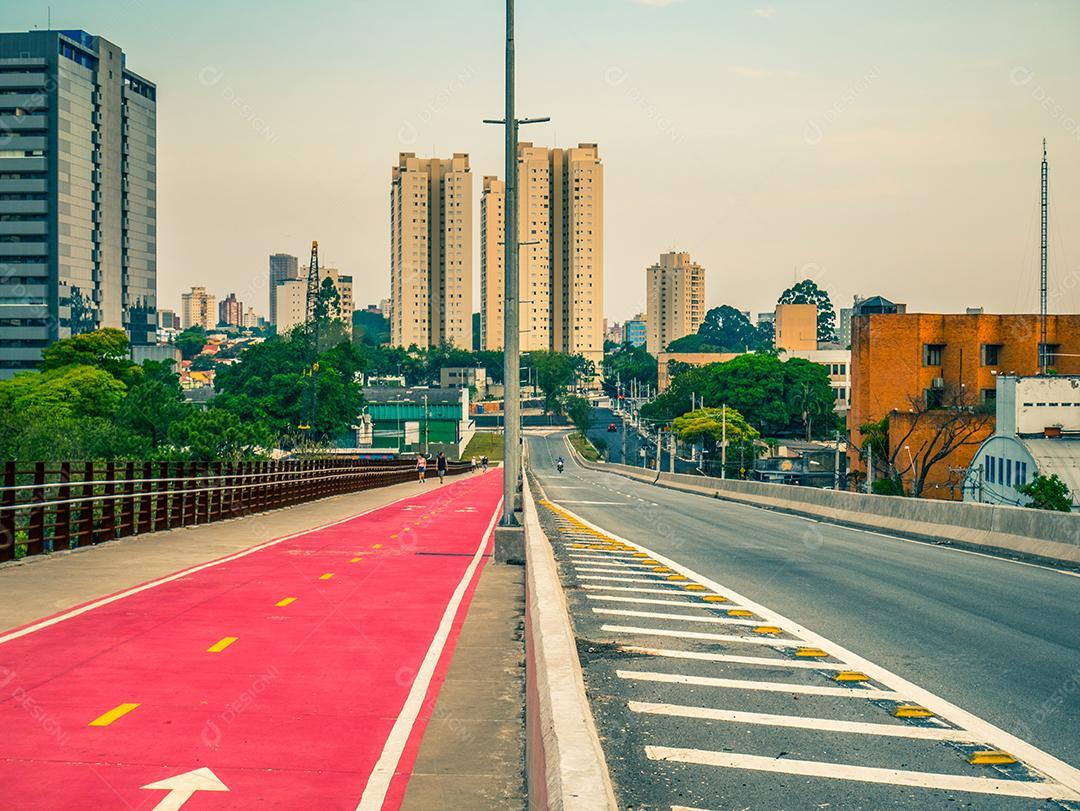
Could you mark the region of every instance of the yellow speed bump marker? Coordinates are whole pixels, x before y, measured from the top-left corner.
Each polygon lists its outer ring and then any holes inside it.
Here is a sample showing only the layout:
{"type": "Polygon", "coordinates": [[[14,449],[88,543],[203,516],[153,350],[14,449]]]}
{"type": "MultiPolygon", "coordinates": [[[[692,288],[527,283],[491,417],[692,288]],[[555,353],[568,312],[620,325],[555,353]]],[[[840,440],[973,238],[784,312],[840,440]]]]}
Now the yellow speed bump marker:
{"type": "Polygon", "coordinates": [[[88,726],[108,726],[118,719],[140,706],[140,703],[125,703],[119,705],[98,717],[89,723],[88,726]]]}
{"type": "Polygon", "coordinates": [[[648,558],[648,554],[641,552],[637,552],[633,553],[634,558],[635,557],[642,558],[648,558]]]}
{"type": "Polygon", "coordinates": [[[996,764],[1012,764],[1018,761],[1010,754],[1002,750],[984,750],[971,753],[968,758],[968,762],[973,765],[996,764]]]}
{"type": "Polygon", "coordinates": [[[673,570],[668,567],[659,566],[654,568],[653,566],[652,571],[658,573],[671,573],[673,570]]]}
{"type": "Polygon", "coordinates": [[[732,609],[728,610],[728,616],[735,617],[748,617],[752,616],[752,612],[748,610],[744,609],[732,609]]]}
{"type": "Polygon", "coordinates": [[[356,563],[361,562],[362,558],[362,557],[357,556],[359,557],[355,557],[350,560],[350,563],[356,563]]]}
{"type": "Polygon", "coordinates": [[[287,606],[296,601],[297,598],[293,597],[286,597],[274,604],[277,607],[283,607],[287,606]]]}
{"type": "Polygon", "coordinates": [[[924,718],[933,717],[934,713],[926,708],[919,705],[908,704],[898,706],[893,710],[892,715],[899,718],[924,718]]]}
{"type": "Polygon", "coordinates": [[[782,633],[782,629],[776,626],[768,625],[760,625],[762,626],[757,626],[752,629],[754,633],[761,634],[777,634],[782,633]]]}
{"type": "Polygon", "coordinates": [[[864,673],[857,671],[839,671],[832,679],[839,682],[861,682],[868,681],[869,677],[864,673]]]}
{"type": "Polygon", "coordinates": [[[697,591],[705,591],[705,586],[698,584],[689,584],[684,586],[684,590],[697,591]]]}
{"type": "Polygon", "coordinates": [[[571,544],[571,548],[574,549],[587,549],[588,547],[584,544],[577,543],[575,544],[571,544]]]}
{"type": "Polygon", "coordinates": [[[827,652],[819,648],[799,648],[795,654],[797,657],[818,658],[828,657],[830,655],[827,652]]]}
{"type": "Polygon", "coordinates": [[[680,574],[672,574],[668,575],[666,579],[670,581],[686,581],[690,578],[680,574]]]}
{"type": "Polygon", "coordinates": [[[333,578],[334,577],[334,573],[325,573],[318,578],[321,580],[328,580],[333,578]]]}
{"type": "Polygon", "coordinates": [[[702,599],[709,602],[727,602],[729,598],[719,595],[706,595],[702,597],[702,599]]]}
{"type": "Polygon", "coordinates": [[[641,563],[647,565],[659,565],[659,561],[649,558],[648,559],[642,560],[641,563]]]}

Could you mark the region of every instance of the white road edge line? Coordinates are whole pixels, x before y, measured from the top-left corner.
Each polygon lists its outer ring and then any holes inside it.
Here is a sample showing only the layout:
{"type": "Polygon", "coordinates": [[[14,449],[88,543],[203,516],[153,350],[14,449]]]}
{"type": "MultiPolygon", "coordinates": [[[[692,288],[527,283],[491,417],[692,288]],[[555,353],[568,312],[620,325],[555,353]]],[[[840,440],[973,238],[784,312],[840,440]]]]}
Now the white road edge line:
{"type": "MultiPolygon", "coordinates": [[[[583,584],[581,588],[589,590],[597,590],[647,594],[661,594],[683,596],[689,593],[673,584],[671,588],[644,588],[615,586],[596,584],[583,584]]],[[[712,592],[707,591],[695,591],[690,593],[706,596],[719,596],[712,592]]],[[[730,603],[722,603],[726,606],[730,603]]]]}
{"type": "Polygon", "coordinates": [[[781,668],[825,670],[846,670],[850,668],[845,664],[761,657],[757,657],[694,651],[685,651],[669,649],[661,649],[639,646],[623,645],[619,648],[626,652],[653,656],[740,664],[781,668]]]}
{"type": "Polygon", "coordinates": [[[652,746],[645,746],[647,756],[654,760],[743,769],[785,774],[944,790],[1041,799],[1078,800],[1080,795],[1059,783],[988,778],[858,766],[835,763],[784,759],[744,754],[652,746]]]}
{"type": "Polygon", "coordinates": [[[721,610],[741,608],[738,606],[734,606],[724,603],[697,602],[684,600],[665,600],[637,597],[629,597],[614,595],[586,594],[584,598],[591,600],[637,604],[666,605],[681,607],[722,609],[721,610]]]}
{"type": "Polygon", "coordinates": [[[892,691],[873,688],[843,687],[834,687],[765,681],[745,680],[640,671],[617,670],[616,675],[621,679],[711,687],[754,690],[766,692],[777,692],[864,699],[898,700],[902,698],[901,694],[892,691]]]}
{"type": "Polygon", "coordinates": [[[658,581],[654,579],[650,579],[634,577],[619,577],[600,575],[579,575],[577,579],[584,580],[588,580],[631,583],[652,584],[656,584],[663,581],[658,581]]]}
{"type": "Polygon", "coordinates": [[[964,730],[892,724],[846,721],[823,718],[768,714],[722,709],[633,701],[627,703],[632,712],[687,718],[821,731],[837,732],[942,741],[955,741],[974,742],[973,737],[964,730]]]}
{"type": "MultiPolygon", "coordinates": [[[[880,683],[885,684],[958,727],[963,728],[995,748],[1006,751],[1030,767],[1059,782],[1080,799],[1080,770],[1010,733],[876,664],[731,589],[639,544],[632,544],[656,560],[712,590],[725,595],[766,619],[789,628],[808,644],[819,647],[880,683]]],[[[599,527],[575,515],[583,524],[600,532],[599,527]]],[[[627,544],[631,542],[612,533],[606,533],[613,539],[627,544]]],[[[671,635],[691,636],[687,633],[675,632],[671,635]]]]}
{"type": "Polygon", "coordinates": [[[483,554],[489,538],[502,511],[502,497],[499,502],[470,562],[448,602],[435,634],[414,679],[406,700],[395,721],[385,742],[380,756],[368,778],[356,811],[377,811],[383,807],[385,797],[407,742],[423,704],[434,673],[451,631],[459,607],[476,570],[483,559],[483,554]]]}

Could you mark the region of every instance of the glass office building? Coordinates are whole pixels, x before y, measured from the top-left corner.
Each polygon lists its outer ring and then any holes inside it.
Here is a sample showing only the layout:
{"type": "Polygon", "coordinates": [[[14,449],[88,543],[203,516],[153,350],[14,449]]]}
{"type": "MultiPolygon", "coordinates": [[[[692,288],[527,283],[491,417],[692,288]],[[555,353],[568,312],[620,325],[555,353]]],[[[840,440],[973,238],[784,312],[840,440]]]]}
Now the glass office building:
{"type": "Polygon", "coordinates": [[[103,327],[122,327],[136,346],[156,341],[156,86],[126,68],[124,53],[115,44],[82,31],[35,31],[23,33],[0,33],[0,379],[37,366],[43,349],[56,340],[103,327]]]}

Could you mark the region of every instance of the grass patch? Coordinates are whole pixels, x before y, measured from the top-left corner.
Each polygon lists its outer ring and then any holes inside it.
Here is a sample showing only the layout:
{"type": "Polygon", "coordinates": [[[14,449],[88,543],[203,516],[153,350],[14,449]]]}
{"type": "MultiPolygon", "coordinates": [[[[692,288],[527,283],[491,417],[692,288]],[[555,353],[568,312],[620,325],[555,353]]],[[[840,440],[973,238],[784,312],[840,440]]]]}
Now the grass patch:
{"type": "Polygon", "coordinates": [[[503,432],[483,432],[477,431],[462,453],[462,459],[485,456],[492,462],[504,460],[503,432]]]}
{"type": "Polygon", "coordinates": [[[595,462],[600,459],[600,455],[596,448],[590,443],[588,439],[578,432],[570,434],[570,443],[581,456],[588,461],[595,462]]]}

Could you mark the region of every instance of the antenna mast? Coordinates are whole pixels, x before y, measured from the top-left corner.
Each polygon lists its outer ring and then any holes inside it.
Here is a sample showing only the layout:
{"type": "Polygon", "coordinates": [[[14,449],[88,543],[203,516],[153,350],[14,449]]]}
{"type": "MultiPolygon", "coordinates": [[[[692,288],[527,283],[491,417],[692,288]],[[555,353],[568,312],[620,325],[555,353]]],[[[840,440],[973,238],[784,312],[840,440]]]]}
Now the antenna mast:
{"type": "Polygon", "coordinates": [[[306,328],[312,342],[313,351],[317,356],[318,350],[318,336],[319,328],[317,315],[320,283],[319,276],[318,243],[314,240],[312,243],[306,291],[306,328]]]}
{"type": "Polygon", "coordinates": [[[1048,270],[1048,166],[1046,142],[1044,137],[1043,142],[1043,156],[1041,166],[1041,230],[1040,253],[1040,340],[1038,352],[1039,358],[1039,374],[1047,374],[1047,352],[1048,270]]]}

